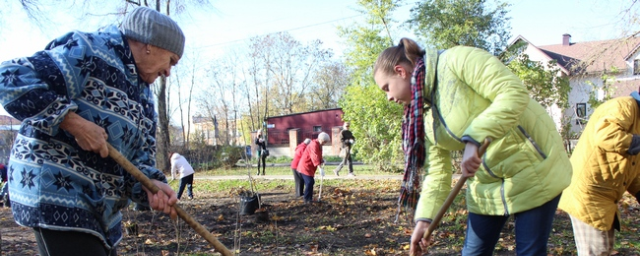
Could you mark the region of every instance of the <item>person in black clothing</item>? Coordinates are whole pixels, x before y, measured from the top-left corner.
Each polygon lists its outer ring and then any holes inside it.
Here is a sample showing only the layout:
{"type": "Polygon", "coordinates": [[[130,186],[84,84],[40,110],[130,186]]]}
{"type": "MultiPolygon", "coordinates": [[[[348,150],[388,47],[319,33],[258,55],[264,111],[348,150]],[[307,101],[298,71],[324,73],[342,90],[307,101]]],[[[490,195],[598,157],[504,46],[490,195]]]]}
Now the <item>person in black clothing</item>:
{"type": "Polygon", "coordinates": [[[343,130],[340,132],[339,137],[342,144],[341,145],[342,149],[344,152],[343,160],[337,167],[334,171],[335,176],[339,176],[340,171],[345,164],[348,164],[348,168],[349,172],[348,176],[356,176],[353,172],[351,152],[351,147],[355,141],[355,138],[349,128],[350,125],[348,121],[343,124],[343,130]]]}
{"type": "Polygon", "coordinates": [[[268,152],[266,146],[266,142],[262,134],[262,130],[258,130],[257,134],[256,135],[255,144],[259,147],[257,148],[258,162],[258,170],[256,174],[256,175],[260,175],[260,165],[262,162],[262,175],[265,175],[266,163],[266,157],[268,156],[268,152]]]}
{"type": "Polygon", "coordinates": [[[2,198],[3,204],[6,207],[10,207],[10,201],[8,189],[8,180],[7,169],[6,165],[0,163],[0,176],[1,180],[3,183],[2,187],[0,190],[0,198],[2,198]]]}

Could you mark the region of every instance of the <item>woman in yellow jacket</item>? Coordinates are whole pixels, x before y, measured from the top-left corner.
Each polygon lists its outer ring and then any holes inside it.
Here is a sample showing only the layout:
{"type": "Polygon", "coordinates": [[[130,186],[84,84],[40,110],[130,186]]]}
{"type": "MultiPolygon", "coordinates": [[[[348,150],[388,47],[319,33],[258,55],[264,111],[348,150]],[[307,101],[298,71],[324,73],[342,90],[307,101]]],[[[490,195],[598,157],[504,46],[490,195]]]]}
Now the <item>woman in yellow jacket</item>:
{"type": "Polygon", "coordinates": [[[498,240],[503,226],[510,216],[515,217],[516,249],[518,255],[546,255],[547,243],[553,219],[561,193],[569,184],[571,177],[571,166],[560,136],[551,118],[542,106],[530,98],[526,89],[520,80],[494,56],[478,48],[458,46],[439,53],[434,50],[423,50],[412,40],[403,38],[399,44],[382,52],[374,66],[374,78],[379,87],[386,92],[388,99],[405,105],[405,117],[403,125],[403,143],[407,160],[407,170],[424,168],[424,182],[417,205],[415,216],[416,225],[411,241],[411,254],[421,253],[421,247],[428,243],[422,237],[451,189],[452,170],[450,151],[465,149],[461,165],[463,176],[469,177],[466,195],[469,212],[467,230],[462,255],[491,255],[498,240]],[[493,139],[482,160],[476,154],[479,143],[488,137],[493,139]]]}
{"type": "Polygon", "coordinates": [[[590,117],[588,123],[579,140],[570,159],[572,164],[574,173],[571,184],[564,192],[558,207],[567,212],[571,217],[576,245],[579,255],[610,255],[613,250],[614,238],[614,229],[620,229],[617,203],[626,191],[640,199],[640,164],[638,156],[640,149],[640,96],[637,92],[633,92],[630,97],[620,97],[612,99],[599,106],[590,117]]]}

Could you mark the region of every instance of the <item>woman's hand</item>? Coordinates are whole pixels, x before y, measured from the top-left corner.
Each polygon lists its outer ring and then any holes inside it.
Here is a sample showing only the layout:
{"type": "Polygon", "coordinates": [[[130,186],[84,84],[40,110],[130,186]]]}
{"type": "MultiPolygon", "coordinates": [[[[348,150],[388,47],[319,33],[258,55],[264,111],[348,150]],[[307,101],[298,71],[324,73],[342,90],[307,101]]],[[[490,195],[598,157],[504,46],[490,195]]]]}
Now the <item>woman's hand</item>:
{"type": "Polygon", "coordinates": [[[430,224],[429,222],[423,221],[418,221],[415,227],[411,238],[410,251],[410,255],[415,256],[423,255],[428,252],[427,250],[429,243],[430,237],[423,238],[424,234],[427,230],[430,224]]]}
{"type": "Polygon", "coordinates": [[[108,151],[107,142],[108,136],[105,129],[83,118],[74,112],[69,112],[61,123],[60,128],[68,132],[75,137],[75,139],[79,146],[84,150],[100,154],[101,157],[106,158],[108,155],[108,151]]]}
{"type": "Polygon", "coordinates": [[[479,168],[482,163],[482,159],[478,155],[477,150],[478,152],[478,147],[474,144],[470,142],[467,142],[465,148],[461,164],[462,175],[465,177],[473,177],[479,168]]]}
{"type": "Polygon", "coordinates": [[[143,189],[147,192],[147,194],[149,201],[149,205],[152,209],[163,212],[169,215],[174,221],[177,217],[177,213],[174,207],[178,200],[175,191],[167,184],[157,180],[151,180],[161,190],[154,194],[145,187],[143,185],[143,189]]]}

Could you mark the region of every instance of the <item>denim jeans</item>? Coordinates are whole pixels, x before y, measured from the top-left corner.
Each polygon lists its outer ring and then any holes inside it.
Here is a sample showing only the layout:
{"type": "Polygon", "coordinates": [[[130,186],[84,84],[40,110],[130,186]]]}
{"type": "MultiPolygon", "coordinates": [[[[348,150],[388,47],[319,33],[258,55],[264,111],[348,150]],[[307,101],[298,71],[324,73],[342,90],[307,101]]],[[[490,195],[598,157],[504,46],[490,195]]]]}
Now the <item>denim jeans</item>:
{"type": "MultiPolygon", "coordinates": [[[[514,214],[516,239],[516,252],[518,256],[530,256],[547,255],[547,243],[551,231],[553,219],[560,199],[560,194],[558,196],[546,203],[540,206],[527,211],[514,214]]],[[[492,216],[469,213],[467,224],[467,229],[462,256],[489,256],[493,254],[494,248],[500,236],[500,233],[509,216],[492,216]]]]}
{"type": "Polygon", "coordinates": [[[305,203],[312,202],[313,200],[313,187],[315,183],[315,181],[314,177],[305,175],[305,174],[300,173],[300,176],[301,174],[303,181],[304,179],[305,188],[303,196],[304,200],[305,203]]]}

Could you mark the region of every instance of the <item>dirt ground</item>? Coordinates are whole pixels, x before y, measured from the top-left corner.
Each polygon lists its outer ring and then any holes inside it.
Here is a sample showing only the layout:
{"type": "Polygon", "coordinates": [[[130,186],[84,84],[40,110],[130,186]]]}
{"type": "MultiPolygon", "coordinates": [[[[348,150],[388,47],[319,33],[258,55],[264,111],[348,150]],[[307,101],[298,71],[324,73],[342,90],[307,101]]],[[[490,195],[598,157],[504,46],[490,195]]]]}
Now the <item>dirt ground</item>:
{"type": "MultiPolygon", "coordinates": [[[[182,201],[181,205],[186,211],[215,235],[220,242],[238,255],[407,255],[412,227],[404,214],[399,222],[395,223],[397,192],[397,182],[376,181],[376,189],[354,188],[343,188],[324,186],[321,203],[303,204],[302,198],[295,198],[291,189],[277,188],[261,192],[263,207],[254,215],[239,215],[240,198],[235,191],[215,194],[197,195],[196,199],[182,201]]],[[[137,223],[137,234],[125,235],[118,248],[118,255],[218,255],[208,243],[182,222],[172,222],[165,215],[149,211],[124,210],[123,215],[125,223],[137,223]]],[[[463,200],[457,200],[458,206],[454,205],[445,217],[443,225],[433,234],[437,239],[430,249],[430,255],[459,255],[464,235],[466,213],[463,200]]],[[[0,219],[3,255],[37,255],[36,246],[31,230],[16,225],[8,208],[0,208],[0,219]]],[[[558,212],[549,244],[549,255],[575,255],[570,222],[565,214],[558,212]]],[[[496,247],[495,255],[514,255],[513,225],[510,221],[505,227],[505,232],[496,247]]],[[[616,250],[617,255],[638,255],[637,249],[628,247],[616,250]]],[[[631,222],[625,224],[633,234],[639,218],[634,217],[631,222]]],[[[629,237],[629,240],[621,240],[628,245],[637,242],[637,237],[629,237]]],[[[636,211],[622,217],[636,216],[636,211]]]]}
{"type": "MultiPolygon", "coordinates": [[[[278,188],[260,193],[263,204],[256,214],[239,216],[240,196],[225,193],[205,195],[198,195],[195,199],[182,201],[181,206],[199,222],[209,229],[226,247],[240,255],[406,255],[411,228],[406,220],[400,225],[394,224],[397,193],[394,189],[369,191],[324,186],[321,202],[312,204],[304,204],[301,198],[295,198],[293,192],[278,188]]],[[[208,243],[183,223],[172,223],[165,215],[148,211],[143,212],[127,210],[123,212],[125,222],[134,222],[138,224],[138,235],[126,235],[118,248],[119,255],[218,255],[208,243]]],[[[15,224],[10,209],[0,207],[2,243],[2,255],[37,255],[36,244],[31,230],[15,224]]],[[[318,190],[316,185],[316,196],[317,200],[318,190]]]]}

